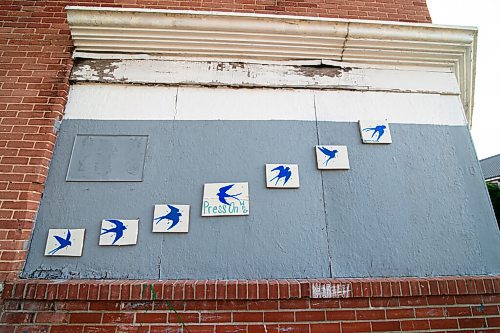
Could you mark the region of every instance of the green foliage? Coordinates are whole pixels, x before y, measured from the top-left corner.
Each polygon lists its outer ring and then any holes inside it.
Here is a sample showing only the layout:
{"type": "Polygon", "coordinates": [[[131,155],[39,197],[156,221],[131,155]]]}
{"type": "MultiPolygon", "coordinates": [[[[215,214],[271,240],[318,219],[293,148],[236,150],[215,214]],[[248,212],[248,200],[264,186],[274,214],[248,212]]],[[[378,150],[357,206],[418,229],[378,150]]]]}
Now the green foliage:
{"type": "Polygon", "coordinates": [[[490,197],[493,207],[499,228],[500,228],[500,188],[497,184],[487,183],[487,186],[490,197]]]}

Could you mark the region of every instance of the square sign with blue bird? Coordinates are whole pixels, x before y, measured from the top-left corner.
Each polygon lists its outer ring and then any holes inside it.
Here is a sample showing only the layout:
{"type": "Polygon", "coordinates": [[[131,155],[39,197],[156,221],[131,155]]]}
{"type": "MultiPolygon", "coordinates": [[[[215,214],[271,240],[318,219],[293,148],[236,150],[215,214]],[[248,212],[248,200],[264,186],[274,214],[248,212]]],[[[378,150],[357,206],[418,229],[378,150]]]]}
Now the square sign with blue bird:
{"type": "Polygon", "coordinates": [[[99,245],[108,246],[113,246],[134,245],[137,243],[138,231],[138,226],[139,220],[110,219],[102,220],[100,236],[99,245]]]}
{"type": "Polygon", "coordinates": [[[298,165],[294,164],[266,164],[266,186],[269,188],[299,188],[299,176],[298,165]]]}
{"type": "Polygon", "coordinates": [[[346,170],[350,169],[347,148],[346,146],[318,145],[320,146],[316,146],[316,151],[317,165],[318,169],[323,170],[346,170]]]}
{"type": "Polygon", "coordinates": [[[362,140],[363,143],[384,144],[388,144],[392,143],[392,140],[388,122],[385,120],[360,120],[359,124],[362,140]]]}
{"type": "Polygon", "coordinates": [[[49,229],[47,241],[45,251],[45,256],[74,256],[78,257],[82,255],[84,239],[85,229],[49,229]]]}
{"type": "Polygon", "coordinates": [[[202,208],[202,216],[220,216],[249,215],[249,194],[248,183],[244,182],[231,182],[229,183],[212,183],[204,185],[204,190],[202,208]]]}
{"type": "Polygon", "coordinates": [[[187,233],[189,228],[189,215],[190,205],[165,204],[167,205],[155,205],[154,211],[153,226],[152,232],[157,233],[187,233]]]}

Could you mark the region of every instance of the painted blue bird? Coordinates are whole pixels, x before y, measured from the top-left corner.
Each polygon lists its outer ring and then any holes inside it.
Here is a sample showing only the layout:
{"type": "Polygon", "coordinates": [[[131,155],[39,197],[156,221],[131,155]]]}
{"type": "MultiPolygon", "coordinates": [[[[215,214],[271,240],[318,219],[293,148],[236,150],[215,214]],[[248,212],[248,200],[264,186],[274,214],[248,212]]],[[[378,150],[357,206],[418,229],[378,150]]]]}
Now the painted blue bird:
{"type": "Polygon", "coordinates": [[[276,179],[276,181],[275,185],[277,185],[280,180],[280,179],[284,178],[284,182],[283,185],[285,185],[290,178],[292,174],[292,173],[289,167],[285,167],[282,165],[279,166],[271,170],[272,171],[279,171],[277,175],[268,182],[270,182],[276,179]]]}
{"type": "Polygon", "coordinates": [[[111,220],[105,220],[115,225],[115,227],[110,229],[101,228],[103,232],[100,234],[103,235],[109,233],[115,233],[115,238],[112,243],[113,246],[119,239],[123,237],[123,232],[128,228],[119,220],[109,219],[111,220]]]}
{"type": "Polygon", "coordinates": [[[218,197],[220,202],[227,205],[231,205],[227,202],[226,198],[231,198],[236,199],[241,205],[241,200],[236,197],[240,195],[243,193],[234,194],[230,194],[226,193],[236,184],[233,184],[229,185],[219,188],[219,192],[217,194],[218,197]]]}
{"type": "Polygon", "coordinates": [[[322,153],[328,157],[328,158],[324,163],[325,167],[331,159],[336,158],[336,154],[338,153],[338,149],[337,151],[336,149],[330,150],[325,147],[318,147],[318,148],[322,153]]]}
{"type": "Polygon", "coordinates": [[[72,245],[72,242],[70,241],[71,235],[71,233],[69,229],[68,228],[67,234],[65,239],[61,238],[63,237],[57,236],[55,234],[54,238],[59,242],[59,246],[56,248],[50,251],[49,254],[54,254],[58,251],[64,248],[72,245]]]}
{"type": "Polygon", "coordinates": [[[167,205],[170,210],[168,214],[159,217],[154,219],[157,225],[161,220],[168,220],[172,221],[171,225],[166,229],[169,230],[176,226],[179,222],[182,215],[182,213],[180,213],[179,209],[171,205],[167,205]]]}
{"type": "Polygon", "coordinates": [[[362,130],[365,131],[373,131],[371,138],[373,138],[378,132],[378,136],[376,140],[378,142],[379,140],[383,135],[386,128],[386,126],[384,125],[377,125],[376,127],[370,128],[366,128],[362,130]]]}

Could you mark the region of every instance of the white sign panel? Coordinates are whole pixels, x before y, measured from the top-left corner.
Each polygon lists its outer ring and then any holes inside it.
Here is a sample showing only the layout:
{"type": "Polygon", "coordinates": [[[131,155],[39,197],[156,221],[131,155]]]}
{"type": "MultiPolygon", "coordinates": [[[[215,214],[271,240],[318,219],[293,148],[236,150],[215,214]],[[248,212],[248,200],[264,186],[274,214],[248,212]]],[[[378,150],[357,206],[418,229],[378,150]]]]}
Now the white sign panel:
{"type": "Polygon", "coordinates": [[[249,198],[248,183],[244,182],[245,183],[213,183],[204,185],[204,190],[202,208],[202,216],[217,216],[240,215],[249,215],[249,198]]]}
{"type": "Polygon", "coordinates": [[[359,123],[360,130],[363,143],[373,143],[388,144],[392,143],[392,140],[388,122],[385,120],[360,120],[359,123]]]}
{"type": "Polygon", "coordinates": [[[347,298],[352,297],[352,287],[350,283],[313,283],[311,291],[311,298],[317,299],[318,298],[347,298]]]}
{"type": "Polygon", "coordinates": [[[117,246],[128,245],[133,245],[137,243],[138,230],[138,226],[139,220],[106,219],[102,221],[100,237],[99,241],[99,245],[113,245],[117,246]]]}
{"type": "Polygon", "coordinates": [[[316,147],[316,151],[317,165],[318,169],[323,170],[345,170],[350,169],[347,148],[346,146],[339,146],[321,145],[316,147]]]}
{"type": "Polygon", "coordinates": [[[299,188],[299,178],[298,165],[294,164],[266,164],[266,186],[269,188],[299,188]]]}
{"type": "Polygon", "coordinates": [[[189,215],[190,205],[165,204],[167,205],[155,205],[154,212],[153,227],[152,232],[157,233],[184,233],[188,232],[189,226],[189,215]]]}
{"type": "Polygon", "coordinates": [[[45,256],[81,256],[82,254],[85,230],[86,229],[49,229],[49,231],[45,251],[45,256]]]}

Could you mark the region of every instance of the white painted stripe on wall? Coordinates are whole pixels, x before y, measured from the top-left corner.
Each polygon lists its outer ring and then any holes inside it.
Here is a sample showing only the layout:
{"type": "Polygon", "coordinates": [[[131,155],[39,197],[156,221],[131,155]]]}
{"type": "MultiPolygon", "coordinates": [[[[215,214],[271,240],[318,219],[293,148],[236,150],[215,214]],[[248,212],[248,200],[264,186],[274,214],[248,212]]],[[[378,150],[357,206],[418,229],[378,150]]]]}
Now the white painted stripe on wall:
{"type": "Polygon", "coordinates": [[[147,86],[117,85],[72,85],[70,89],[64,117],[66,119],[87,119],[110,120],[169,120],[174,118],[175,110],[176,88],[171,88],[147,86]]]}
{"type": "Polygon", "coordinates": [[[315,121],[314,102],[314,94],[313,90],[283,89],[215,89],[184,88],[179,90],[178,105],[178,115],[175,119],[184,120],[197,120],[201,119],[205,120],[294,120],[315,121]]]}
{"type": "Polygon", "coordinates": [[[87,85],[75,85],[71,87],[64,119],[131,120],[286,120],[356,122],[360,119],[388,119],[390,123],[427,124],[461,126],[466,124],[463,108],[459,96],[455,95],[424,94],[420,93],[364,92],[357,91],[296,89],[242,89],[195,87],[159,87],[143,86],[91,84],[87,85]]]}
{"type": "Polygon", "coordinates": [[[361,119],[388,119],[390,123],[430,124],[459,126],[467,124],[461,101],[459,96],[453,95],[423,94],[406,93],[350,92],[334,91],[330,92],[320,91],[316,93],[316,105],[318,121],[330,121],[349,122],[361,119]]]}

